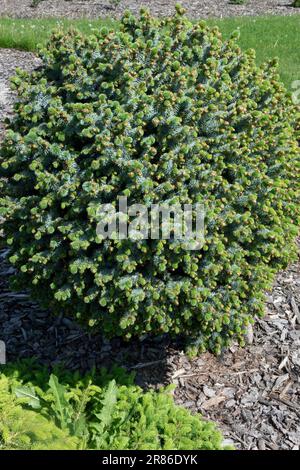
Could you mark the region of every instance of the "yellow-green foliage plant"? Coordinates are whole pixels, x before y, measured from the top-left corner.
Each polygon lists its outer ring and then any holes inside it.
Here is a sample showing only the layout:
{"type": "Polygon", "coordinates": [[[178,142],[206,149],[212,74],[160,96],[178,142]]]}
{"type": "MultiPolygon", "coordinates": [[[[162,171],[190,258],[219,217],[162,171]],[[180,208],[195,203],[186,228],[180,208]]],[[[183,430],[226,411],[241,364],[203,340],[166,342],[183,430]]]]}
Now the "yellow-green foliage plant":
{"type": "Polygon", "coordinates": [[[73,450],[77,449],[78,445],[77,438],[69,436],[69,434],[58,427],[51,421],[41,414],[31,409],[27,409],[23,406],[29,401],[34,408],[34,400],[29,398],[31,392],[31,388],[23,388],[22,396],[18,399],[18,388],[15,394],[11,389],[11,385],[9,379],[3,375],[0,375],[0,450],[61,450],[66,449],[73,450]]]}
{"type": "Polygon", "coordinates": [[[11,124],[0,154],[0,209],[5,219],[3,228],[10,251],[10,260],[17,269],[13,287],[30,288],[32,295],[55,312],[73,315],[82,323],[102,332],[109,337],[117,335],[127,339],[145,334],[182,334],[189,339],[193,351],[213,350],[218,353],[234,339],[243,344],[246,327],[264,312],[264,290],[270,287],[274,274],[296,256],[295,238],[299,219],[299,149],[294,130],[294,108],[278,76],[276,60],[257,67],[253,50],[241,52],[235,34],[228,40],[223,40],[217,28],[210,28],[203,21],[190,22],[179,5],[173,18],[155,19],[143,10],[139,19],[126,12],[119,31],[102,30],[88,38],[73,30],[66,34],[57,32],[41,55],[43,65],[31,75],[21,72],[14,81],[19,95],[15,118],[11,124]],[[129,204],[203,204],[205,209],[205,241],[202,249],[189,251],[181,240],[102,240],[96,233],[99,204],[106,203],[117,205],[117,196],[127,196],[129,204]]]}
{"type": "Polygon", "coordinates": [[[151,450],[185,450],[222,450],[228,447],[223,444],[223,438],[214,423],[205,420],[199,415],[193,415],[187,410],[175,404],[169,389],[163,389],[158,392],[152,391],[145,392],[133,383],[133,377],[126,375],[122,369],[114,369],[111,374],[104,370],[98,373],[94,372],[81,377],[78,373],[62,372],[50,375],[46,369],[38,368],[31,372],[27,363],[23,363],[23,374],[17,368],[15,372],[0,375],[0,449],[57,449],[138,450],[144,449],[151,450]]]}

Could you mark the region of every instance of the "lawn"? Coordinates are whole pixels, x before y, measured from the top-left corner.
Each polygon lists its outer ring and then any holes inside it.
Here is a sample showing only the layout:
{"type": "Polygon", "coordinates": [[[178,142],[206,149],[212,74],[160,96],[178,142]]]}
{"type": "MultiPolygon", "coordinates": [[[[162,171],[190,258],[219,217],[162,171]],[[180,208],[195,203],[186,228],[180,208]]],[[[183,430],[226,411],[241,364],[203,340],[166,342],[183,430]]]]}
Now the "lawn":
{"type": "Polygon", "coordinates": [[[278,16],[260,17],[228,18],[221,20],[210,21],[208,23],[217,24],[226,37],[233,30],[240,28],[240,44],[243,49],[252,48],[256,49],[257,61],[260,63],[271,58],[278,57],[281,77],[286,86],[290,89],[292,81],[300,80],[300,15],[296,15],[289,17],[278,16]]]}
{"type": "MultiPolygon", "coordinates": [[[[251,48],[256,49],[258,63],[270,58],[279,57],[281,78],[290,90],[292,81],[300,79],[300,14],[292,16],[244,17],[229,18],[218,20],[208,20],[209,24],[219,26],[225,37],[229,35],[233,30],[239,29],[241,34],[240,39],[240,44],[244,49],[251,48]]],[[[91,34],[94,29],[107,25],[117,28],[119,24],[114,20],[100,19],[91,21],[86,19],[78,20],[34,19],[18,19],[0,18],[0,47],[15,48],[31,51],[35,51],[39,44],[44,44],[50,36],[52,30],[57,27],[66,29],[73,25],[86,34],[91,34]]]]}

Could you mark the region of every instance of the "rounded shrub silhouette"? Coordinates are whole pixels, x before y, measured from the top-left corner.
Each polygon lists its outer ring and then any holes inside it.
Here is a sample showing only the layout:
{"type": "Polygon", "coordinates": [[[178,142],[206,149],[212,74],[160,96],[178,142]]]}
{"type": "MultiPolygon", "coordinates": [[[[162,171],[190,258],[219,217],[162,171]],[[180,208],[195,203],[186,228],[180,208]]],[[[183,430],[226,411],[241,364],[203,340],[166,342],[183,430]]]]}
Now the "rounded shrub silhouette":
{"type": "Polygon", "coordinates": [[[17,267],[14,288],[30,288],[33,296],[55,311],[74,315],[81,322],[102,330],[106,336],[118,335],[127,338],[147,333],[160,334],[166,332],[185,335],[198,351],[209,349],[219,352],[233,337],[242,343],[246,326],[263,312],[264,290],[270,286],[274,273],[296,255],[294,241],[299,213],[299,149],[294,129],[294,109],[280,81],[274,60],[258,68],[253,51],[242,52],[237,44],[237,34],[225,41],[216,27],[211,29],[204,22],[190,23],[179,6],[175,16],[168,19],[153,19],[143,10],[139,19],[128,13],[123,17],[119,31],[102,30],[88,38],[75,31],[55,34],[45,51],[41,53],[43,65],[30,76],[20,71],[14,82],[20,94],[15,116],[1,151],[1,207],[5,220],[3,227],[10,249],[10,261],[17,267]],[[126,196],[129,204],[203,204],[205,211],[205,240],[200,250],[187,250],[182,240],[133,240],[101,239],[96,232],[99,205],[109,203],[117,206],[118,196],[126,196]]]}

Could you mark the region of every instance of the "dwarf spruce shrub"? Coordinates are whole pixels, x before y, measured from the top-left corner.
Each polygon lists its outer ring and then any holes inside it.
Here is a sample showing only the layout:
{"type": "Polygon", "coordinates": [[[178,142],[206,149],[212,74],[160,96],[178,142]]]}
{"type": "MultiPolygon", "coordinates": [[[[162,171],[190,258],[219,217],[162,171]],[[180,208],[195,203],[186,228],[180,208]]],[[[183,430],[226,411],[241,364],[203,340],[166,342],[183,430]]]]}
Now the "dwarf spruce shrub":
{"type": "Polygon", "coordinates": [[[49,375],[48,371],[39,367],[32,372],[27,366],[25,377],[17,371],[0,374],[0,449],[63,449],[132,450],[152,449],[157,450],[224,450],[223,438],[213,422],[206,421],[199,415],[193,415],[187,410],[176,405],[169,390],[163,389],[158,392],[152,391],[145,392],[133,383],[133,377],[126,374],[124,370],[115,368],[110,374],[105,370],[80,377],[78,373],[64,372],[49,375]]]}
{"type": "Polygon", "coordinates": [[[55,311],[74,315],[81,322],[102,330],[105,335],[129,338],[147,333],[160,334],[166,332],[185,335],[198,351],[209,349],[219,352],[233,337],[242,343],[246,326],[263,312],[264,290],[269,287],[275,272],[295,256],[294,238],[299,217],[299,149],[294,131],[294,109],[279,79],[275,60],[257,67],[253,50],[243,53],[237,44],[237,34],[225,42],[217,28],[210,28],[203,22],[190,23],[179,6],[175,16],[167,19],[153,19],[143,10],[139,19],[128,13],[123,17],[119,32],[103,29],[93,36],[85,37],[75,31],[55,34],[48,46],[41,54],[43,65],[31,75],[20,71],[14,82],[19,94],[16,116],[7,133],[0,157],[2,181],[0,202],[5,219],[4,230],[10,249],[10,260],[18,270],[13,283],[16,288],[30,288],[33,296],[55,311]],[[127,196],[129,204],[203,204],[205,211],[205,241],[202,249],[189,251],[181,240],[102,240],[96,233],[98,206],[104,203],[117,204],[117,196],[127,196]]]}

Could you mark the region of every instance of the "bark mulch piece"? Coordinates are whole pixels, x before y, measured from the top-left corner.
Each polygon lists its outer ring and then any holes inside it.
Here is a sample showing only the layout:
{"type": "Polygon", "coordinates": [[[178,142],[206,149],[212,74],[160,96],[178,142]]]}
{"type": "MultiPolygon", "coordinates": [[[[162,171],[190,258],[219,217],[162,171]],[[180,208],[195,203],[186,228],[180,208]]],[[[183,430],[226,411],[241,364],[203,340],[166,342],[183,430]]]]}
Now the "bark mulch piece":
{"type": "MultiPolygon", "coordinates": [[[[63,363],[67,368],[85,371],[94,366],[110,365],[116,363],[136,372],[137,383],[146,388],[154,388],[171,383],[178,385],[174,393],[177,403],[216,421],[227,439],[241,449],[300,449],[300,262],[292,265],[284,271],[278,274],[272,290],[266,297],[266,316],[256,322],[254,329],[248,332],[248,345],[243,349],[234,345],[219,358],[207,352],[192,360],[186,357],[179,342],[174,343],[166,336],[125,343],[118,339],[109,342],[82,329],[72,319],[61,316],[55,318],[32,301],[26,292],[12,292],[9,288],[8,281],[14,270],[7,262],[8,249],[3,246],[0,250],[0,340],[5,341],[8,362],[27,357],[35,357],[41,362],[48,365],[63,363]]],[[[30,53],[0,50],[0,120],[10,114],[13,97],[7,79],[13,72],[16,66],[25,66],[29,69],[38,66],[37,59],[30,53]]]]}
{"type": "MultiPolygon", "coordinates": [[[[105,17],[112,17],[119,18],[126,9],[138,14],[141,7],[147,7],[153,15],[160,16],[173,15],[177,0],[120,0],[119,4],[114,0],[80,0],[65,1],[61,0],[44,0],[35,8],[31,7],[33,0],[1,0],[0,11],[0,16],[8,16],[16,18],[62,17],[75,18],[86,17],[90,18],[105,17]]],[[[292,0],[246,0],[245,4],[241,5],[237,5],[231,4],[229,0],[181,0],[181,4],[186,8],[188,15],[192,18],[222,17],[243,16],[252,16],[269,14],[284,15],[290,15],[295,14],[300,11],[292,6],[292,0]]]]}

